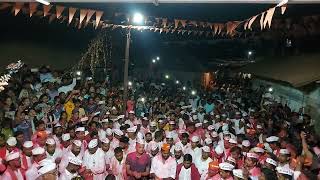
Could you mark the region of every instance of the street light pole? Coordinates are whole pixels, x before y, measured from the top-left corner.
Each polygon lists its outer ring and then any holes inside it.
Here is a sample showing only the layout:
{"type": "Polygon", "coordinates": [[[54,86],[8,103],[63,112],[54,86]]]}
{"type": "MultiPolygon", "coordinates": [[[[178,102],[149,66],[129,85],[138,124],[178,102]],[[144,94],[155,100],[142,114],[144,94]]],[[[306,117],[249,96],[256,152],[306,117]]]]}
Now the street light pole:
{"type": "Polygon", "coordinates": [[[128,32],[126,36],[126,41],[125,58],[124,75],[124,92],[123,96],[124,104],[124,112],[126,112],[128,96],[128,77],[129,61],[129,55],[131,35],[130,32],[131,34],[131,29],[128,29],[128,32]]]}

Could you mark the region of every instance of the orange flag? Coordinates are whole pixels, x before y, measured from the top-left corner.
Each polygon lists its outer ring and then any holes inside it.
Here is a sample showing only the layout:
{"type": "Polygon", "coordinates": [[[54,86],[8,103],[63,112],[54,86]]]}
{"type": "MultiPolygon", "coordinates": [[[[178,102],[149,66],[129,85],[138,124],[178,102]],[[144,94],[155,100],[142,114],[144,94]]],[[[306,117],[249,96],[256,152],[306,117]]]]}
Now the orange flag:
{"type": "Polygon", "coordinates": [[[95,12],[94,10],[88,10],[88,12],[86,18],[85,26],[88,24],[91,18],[95,12]]]}
{"type": "Polygon", "coordinates": [[[44,18],[46,16],[47,16],[52,6],[53,5],[43,5],[44,18]]]}
{"type": "Polygon", "coordinates": [[[68,23],[70,24],[71,23],[76,12],[77,8],[74,8],[70,7],[69,10],[69,18],[68,23]]]}
{"type": "Polygon", "coordinates": [[[103,11],[96,11],[96,20],[95,29],[97,29],[100,22],[101,18],[103,14],[103,11]]]}
{"type": "Polygon", "coordinates": [[[82,22],[86,16],[88,12],[88,10],[86,9],[80,9],[80,15],[79,24],[78,28],[80,29],[82,24],[82,22]]]}
{"type": "Polygon", "coordinates": [[[274,8],[271,8],[268,10],[264,20],[263,27],[264,29],[268,23],[270,29],[271,25],[271,24],[273,16],[275,10],[275,6],[274,8]]]}
{"type": "Polygon", "coordinates": [[[264,21],[264,16],[265,12],[263,12],[260,19],[260,24],[261,30],[262,30],[264,26],[263,27],[264,21]]]}
{"type": "Polygon", "coordinates": [[[251,30],[251,27],[253,23],[257,17],[259,15],[255,15],[257,16],[253,16],[249,21],[248,26],[247,28],[251,30]]]}
{"type": "Polygon", "coordinates": [[[20,2],[16,2],[14,8],[15,17],[18,13],[19,13],[21,9],[24,5],[24,3],[20,2]]]}
{"type": "Polygon", "coordinates": [[[60,6],[57,5],[56,8],[56,18],[59,19],[61,17],[62,13],[65,8],[66,7],[60,6]]]}
{"type": "Polygon", "coordinates": [[[33,13],[36,12],[38,4],[39,3],[31,2],[29,4],[30,17],[32,17],[33,13]]]}

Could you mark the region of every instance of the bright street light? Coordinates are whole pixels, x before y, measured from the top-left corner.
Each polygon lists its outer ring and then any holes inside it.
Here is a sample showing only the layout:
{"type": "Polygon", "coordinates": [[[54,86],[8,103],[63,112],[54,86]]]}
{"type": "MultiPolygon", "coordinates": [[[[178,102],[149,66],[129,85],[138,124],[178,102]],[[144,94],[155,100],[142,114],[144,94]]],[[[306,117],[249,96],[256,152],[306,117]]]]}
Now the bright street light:
{"type": "Polygon", "coordinates": [[[156,57],[157,61],[161,60],[160,59],[160,57],[156,57]]]}
{"type": "Polygon", "coordinates": [[[183,86],[183,90],[186,90],[186,88],[187,87],[183,86]]]}
{"type": "Polygon", "coordinates": [[[191,93],[193,95],[197,94],[196,93],[196,91],[192,90],[191,93]]]}
{"type": "Polygon", "coordinates": [[[252,51],[248,51],[248,55],[252,55],[252,51]]]}
{"type": "Polygon", "coordinates": [[[128,83],[129,86],[132,86],[132,82],[130,80],[128,83]]]}
{"type": "Polygon", "coordinates": [[[271,87],[267,90],[270,92],[274,91],[273,90],[273,88],[271,87]]]}
{"type": "Polygon", "coordinates": [[[49,2],[45,0],[35,0],[38,2],[48,6],[49,4],[50,6],[50,2],[49,2]]]}
{"type": "Polygon", "coordinates": [[[76,75],[79,76],[81,76],[81,71],[76,71],[76,75]]]}
{"type": "Polygon", "coordinates": [[[156,60],[154,59],[152,59],[152,63],[156,63],[156,60]]]}
{"type": "Polygon", "coordinates": [[[143,96],[141,99],[142,102],[145,102],[145,98],[143,96]]]}
{"type": "Polygon", "coordinates": [[[133,22],[137,24],[142,24],[143,22],[144,17],[143,16],[141,13],[135,13],[133,17],[133,22]]]}
{"type": "Polygon", "coordinates": [[[176,84],[179,84],[180,83],[179,80],[176,80],[176,84]]]}
{"type": "Polygon", "coordinates": [[[168,79],[169,79],[169,75],[165,75],[165,78],[168,79]]]}

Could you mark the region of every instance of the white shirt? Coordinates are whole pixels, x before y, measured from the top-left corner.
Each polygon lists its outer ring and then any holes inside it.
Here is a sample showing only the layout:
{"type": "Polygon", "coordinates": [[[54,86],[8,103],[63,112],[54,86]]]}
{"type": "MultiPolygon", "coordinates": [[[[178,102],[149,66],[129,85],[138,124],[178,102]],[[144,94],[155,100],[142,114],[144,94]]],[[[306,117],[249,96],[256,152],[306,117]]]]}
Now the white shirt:
{"type": "Polygon", "coordinates": [[[36,176],[37,177],[38,175],[38,169],[36,169],[40,166],[36,163],[33,163],[31,167],[26,171],[26,180],[34,180],[36,176]]]}
{"type": "Polygon", "coordinates": [[[197,147],[194,149],[191,148],[191,145],[186,151],[186,153],[191,155],[192,157],[192,159],[197,159],[197,157],[200,157],[202,152],[202,150],[201,149],[197,147]]]}
{"type": "MultiPolygon", "coordinates": [[[[13,180],[13,179],[8,171],[5,171],[3,175],[1,176],[0,177],[1,180],[13,180]]],[[[20,169],[15,170],[17,171],[13,171],[17,178],[17,180],[24,180],[23,176],[20,170],[20,169]]]]}
{"type": "Polygon", "coordinates": [[[70,90],[71,92],[76,85],[76,78],[73,78],[73,80],[71,84],[64,86],[60,86],[62,87],[58,88],[58,91],[59,93],[64,92],[66,95],[70,90]]]}
{"type": "Polygon", "coordinates": [[[152,159],[151,168],[150,173],[154,173],[158,178],[167,178],[171,177],[171,178],[175,179],[176,173],[176,168],[177,164],[174,158],[170,156],[167,160],[164,161],[161,154],[158,155],[152,159]]]}
{"type": "Polygon", "coordinates": [[[182,166],[179,176],[179,180],[191,180],[191,167],[187,169],[186,170],[184,166],[182,166]]]}
{"type": "Polygon", "coordinates": [[[87,167],[85,168],[91,170],[93,174],[93,179],[96,180],[104,180],[104,173],[106,168],[105,167],[105,155],[104,151],[99,148],[98,148],[96,152],[94,154],[90,154],[89,151],[90,150],[86,150],[84,155],[83,158],[83,166],[87,167]]]}
{"type": "Polygon", "coordinates": [[[62,150],[60,148],[56,148],[54,154],[50,155],[46,150],[47,157],[48,159],[52,159],[53,161],[54,163],[57,158],[61,158],[62,156],[62,150]]]}
{"type": "Polygon", "coordinates": [[[78,159],[82,160],[83,158],[83,154],[80,153],[76,156],[71,152],[71,150],[69,151],[62,156],[61,161],[59,165],[59,172],[62,173],[63,173],[69,162],[69,157],[77,157],[78,159]]]}
{"type": "Polygon", "coordinates": [[[75,177],[78,176],[78,173],[75,173],[73,174],[66,169],[61,173],[60,177],[59,175],[59,180],[70,180],[75,177]]]}
{"type": "Polygon", "coordinates": [[[196,157],[195,164],[200,174],[201,175],[207,172],[209,165],[209,163],[213,161],[210,157],[206,160],[203,160],[202,157],[198,157],[197,159],[196,157]]]}

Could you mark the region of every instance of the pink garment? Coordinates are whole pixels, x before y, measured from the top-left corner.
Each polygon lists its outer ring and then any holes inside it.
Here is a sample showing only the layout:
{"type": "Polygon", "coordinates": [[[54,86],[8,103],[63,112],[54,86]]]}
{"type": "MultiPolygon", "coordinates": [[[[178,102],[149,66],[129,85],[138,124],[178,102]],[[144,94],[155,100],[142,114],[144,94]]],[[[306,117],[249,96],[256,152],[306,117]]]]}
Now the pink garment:
{"type": "Polygon", "coordinates": [[[116,180],[122,180],[126,179],[126,173],[125,168],[126,168],[125,164],[125,160],[123,158],[121,162],[120,162],[114,157],[112,157],[111,161],[110,172],[112,172],[112,173],[116,178],[116,180]]]}
{"type": "Polygon", "coordinates": [[[259,177],[261,174],[260,168],[255,167],[253,168],[249,171],[249,172],[251,176],[255,177],[259,177]]]}

